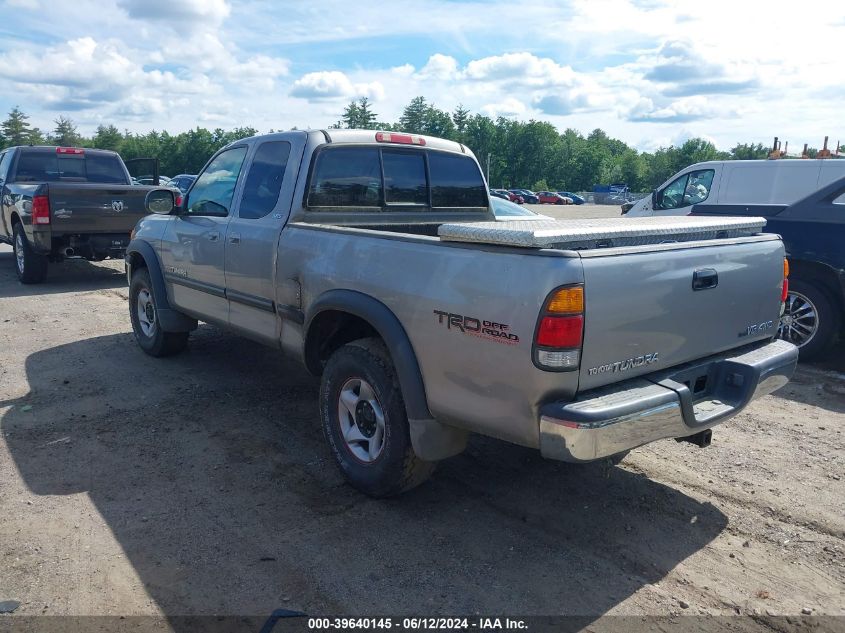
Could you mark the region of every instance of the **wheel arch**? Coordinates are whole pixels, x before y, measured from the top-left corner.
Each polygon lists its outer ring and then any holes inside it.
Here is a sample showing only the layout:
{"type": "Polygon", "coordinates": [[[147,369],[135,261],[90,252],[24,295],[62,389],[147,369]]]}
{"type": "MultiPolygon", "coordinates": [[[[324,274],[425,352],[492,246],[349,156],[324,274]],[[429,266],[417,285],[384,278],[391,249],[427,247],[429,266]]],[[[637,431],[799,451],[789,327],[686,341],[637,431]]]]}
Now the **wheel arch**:
{"type": "Polygon", "coordinates": [[[845,311],[845,289],[843,285],[845,278],[831,266],[818,262],[792,258],[788,257],[790,269],[790,279],[798,278],[805,283],[819,286],[828,296],[840,310],[845,311]]]}
{"type": "Polygon", "coordinates": [[[315,375],[321,374],[324,362],[336,349],[353,340],[370,336],[377,336],[385,342],[395,367],[410,418],[423,419],[432,417],[428,407],[424,383],[416,355],[404,327],[392,311],[380,301],[369,295],[351,290],[338,289],[328,291],[322,295],[311,305],[305,320],[305,338],[303,355],[307,369],[315,375]]]}
{"type": "Polygon", "coordinates": [[[171,307],[167,293],[162,270],[158,257],[150,244],[142,240],[134,239],[127,246],[125,260],[127,268],[127,280],[130,285],[133,272],[140,268],[146,268],[149,274],[156,302],[156,313],[162,328],[169,332],[185,332],[194,330],[197,326],[197,321],[171,307]]]}
{"type": "Polygon", "coordinates": [[[337,348],[351,340],[376,335],[385,342],[396,371],[406,408],[414,453],[423,460],[436,461],[459,454],[467,445],[468,431],[443,424],[434,419],[429,408],[423,378],[415,352],[406,331],[397,317],[386,305],[371,296],[353,290],[337,289],[324,293],[310,306],[305,320],[303,357],[309,370],[317,376],[322,372],[324,360],[337,348]]]}

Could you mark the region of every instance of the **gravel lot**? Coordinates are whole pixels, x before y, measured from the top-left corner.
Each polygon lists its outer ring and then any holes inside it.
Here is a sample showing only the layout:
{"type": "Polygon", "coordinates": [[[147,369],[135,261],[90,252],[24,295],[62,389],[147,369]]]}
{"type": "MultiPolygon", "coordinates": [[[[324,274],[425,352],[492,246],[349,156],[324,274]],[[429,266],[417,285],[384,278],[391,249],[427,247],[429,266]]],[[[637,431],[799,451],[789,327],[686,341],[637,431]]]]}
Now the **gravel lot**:
{"type": "MultiPolygon", "coordinates": [[[[24,287],[14,279],[11,249],[0,245],[0,600],[20,601],[16,615],[266,614],[279,607],[315,614],[579,614],[592,618],[604,614],[801,614],[845,615],[845,354],[840,347],[829,364],[802,366],[791,384],[715,430],[713,445],[705,450],[667,440],[633,451],[620,467],[568,465],[544,461],[533,451],[477,437],[463,455],[443,462],[430,483],[396,500],[373,501],[345,486],[334,467],[317,423],[317,381],[275,352],[206,325],[199,327],[186,354],[161,361],[144,356],[131,338],[122,262],[73,262],[52,268],[46,285],[24,287]]],[[[538,210],[561,217],[619,214],[618,207],[542,207],[538,210]]]]}

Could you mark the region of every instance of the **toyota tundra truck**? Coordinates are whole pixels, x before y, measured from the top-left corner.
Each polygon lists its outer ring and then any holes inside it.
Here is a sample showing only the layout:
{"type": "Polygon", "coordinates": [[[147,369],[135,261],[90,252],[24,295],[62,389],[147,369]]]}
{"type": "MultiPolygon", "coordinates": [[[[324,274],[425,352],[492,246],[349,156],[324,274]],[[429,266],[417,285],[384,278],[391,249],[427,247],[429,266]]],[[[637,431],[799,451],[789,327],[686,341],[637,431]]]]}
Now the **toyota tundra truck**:
{"type": "Polygon", "coordinates": [[[323,431],[340,470],[353,486],[376,498],[399,493],[425,481],[438,461],[462,452],[471,432],[538,449],[545,458],[574,462],[620,459],[629,450],[662,438],[685,439],[702,447],[710,444],[711,428],[740,412],[749,402],[786,384],[796,367],[797,347],[775,337],[787,286],[783,244],[777,236],[763,233],[764,218],[666,218],[495,222],[484,177],[472,152],[462,144],[425,136],[360,130],[282,132],[237,141],[213,155],[179,206],[172,191],[160,189],[147,194],[148,215],[137,224],[126,255],[131,326],[139,346],[154,357],[182,352],[200,320],[287,352],[320,378],[319,410],[323,431]]]}
{"type": "Polygon", "coordinates": [[[13,147],[0,151],[0,241],[13,245],[16,272],[21,282],[26,284],[39,283],[45,279],[49,262],[59,262],[70,257],[81,257],[94,262],[110,257],[123,258],[132,228],[145,213],[144,197],[153,187],[133,186],[127,169],[119,155],[111,151],[79,148],[46,146],[13,147]]]}

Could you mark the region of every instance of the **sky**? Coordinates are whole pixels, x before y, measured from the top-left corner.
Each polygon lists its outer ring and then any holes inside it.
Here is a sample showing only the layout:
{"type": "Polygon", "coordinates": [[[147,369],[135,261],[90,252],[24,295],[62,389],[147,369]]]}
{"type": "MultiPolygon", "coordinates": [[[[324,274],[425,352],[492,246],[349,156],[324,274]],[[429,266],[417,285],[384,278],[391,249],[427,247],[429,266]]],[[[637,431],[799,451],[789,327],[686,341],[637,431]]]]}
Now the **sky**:
{"type": "Polygon", "coordinates": [[[433,0],[310,0],[304,3],[251,0],[0,0],[0,115],[18,105],[41,130],[51,130],[60,114],[72,118],[81,133],[91,135],[100,123],[137,132],[251,126],[259,130],[326,127],[337,121],[350,100],[368,96],[380,121],[397,121],[405,105],[418,94],[448,112],[460,104],[474,113],[549,121],[561,130],[575,128],[586,134],[596,127],[646,152],[700,135],[725,150],[739,142],[771,143],[774,135],[790,142],[790,150],[799,151],[805,142],[820,148],[824,135],[845,141],[845,0],[764,1],[752,0],[563,0],[556,2],[433,0]]]}

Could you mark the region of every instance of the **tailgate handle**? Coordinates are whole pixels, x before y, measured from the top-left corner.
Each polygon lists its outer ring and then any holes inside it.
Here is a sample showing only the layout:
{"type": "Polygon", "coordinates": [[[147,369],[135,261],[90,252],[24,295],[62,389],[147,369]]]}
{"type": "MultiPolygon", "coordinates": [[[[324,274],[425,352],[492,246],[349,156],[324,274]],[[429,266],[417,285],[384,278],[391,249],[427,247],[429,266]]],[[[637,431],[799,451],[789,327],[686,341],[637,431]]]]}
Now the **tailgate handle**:
{"type": "Polygon", "coordinates": [[[705,269],[700,269],[695,271],[693,276],[692,287],[693,291],[715,288],[718,284],[718,274],[716,270],[711,268],[707,268],[705,269]]]}

